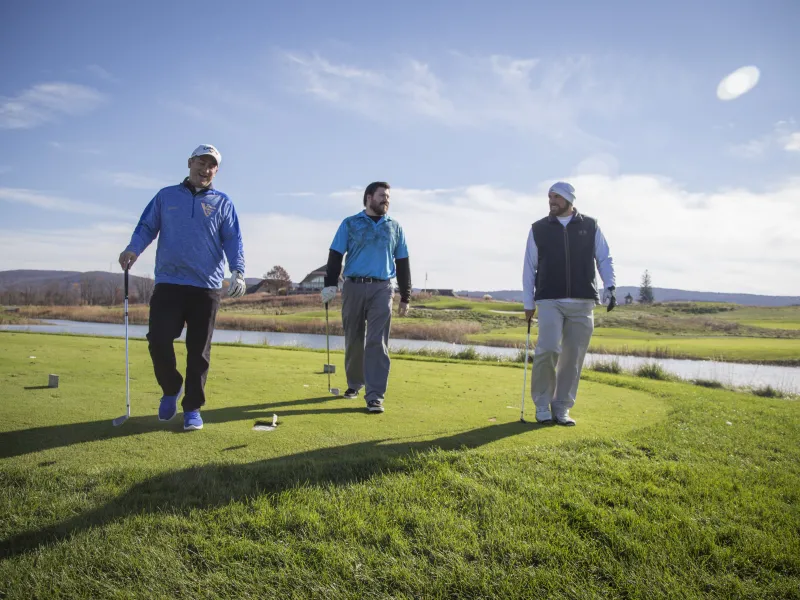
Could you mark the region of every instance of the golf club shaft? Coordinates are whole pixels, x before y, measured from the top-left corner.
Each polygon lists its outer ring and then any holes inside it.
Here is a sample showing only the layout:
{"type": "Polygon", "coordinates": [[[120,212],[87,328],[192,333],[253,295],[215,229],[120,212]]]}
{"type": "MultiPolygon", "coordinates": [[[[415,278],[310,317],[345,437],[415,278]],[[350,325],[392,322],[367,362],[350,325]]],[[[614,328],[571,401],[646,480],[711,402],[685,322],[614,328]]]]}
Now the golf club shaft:
{"type": "Polygon", "coordinates": [[[527,368],[529,353],[531,323],[529,319],[528,325],[526,341],[526,345],[524,367],[524,373],[522,394],[521,405],[521,413],[520,420],[524,422],[525,398],[527,390],[527,368]]]}
{"type": "Polygon", "coordinates": [[[130,417],[130,389],[129,366],[129,342],[128,327],[129,317],[128,313],[129,279],[129,272],[127,268],[124,272],[124,311],[125,333],[125,349],[126,371],[126,414],[130,417]]]}
{"type": "Polygon", "coordinates": [[[330,356],[329,337],[329,323],[328,304],[326,301],[325,305],[326,327],[326,337],[327,359],[327,363],[326,370],[328,374],[328,389],[331,390],[330,356]]]}

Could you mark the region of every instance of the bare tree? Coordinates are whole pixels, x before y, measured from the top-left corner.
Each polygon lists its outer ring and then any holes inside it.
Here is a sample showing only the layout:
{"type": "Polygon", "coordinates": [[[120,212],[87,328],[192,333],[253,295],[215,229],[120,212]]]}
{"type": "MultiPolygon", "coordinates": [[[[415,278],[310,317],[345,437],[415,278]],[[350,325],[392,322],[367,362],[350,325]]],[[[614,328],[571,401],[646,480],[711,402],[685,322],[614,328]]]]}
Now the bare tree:
{"type": "Polygon", "coordinates": [[[97,303],[99,292],[96,280],[90,276],[84,275],[80,281],[80,289],[81,303],[89,305],[93,305],[97,303]]]}
{"type": "Polygon", "coordinates": [[[286,269],[281,266],[276,265],[263,276],[268,282],[268,288],[273,288],[276,293],[283,288],[287,294],[291,285],[291,278],[286,269]]]}
{"type": "Polygon", "coordinates": [[[155,286],[153,278],[149,276],[137,277],[134,279],[137,299],[139,303],[149,303],[155,286]]]}
{"type": "Polygon", "coordinates": [[[119,279],[115,276],[113,276],[104,281],[103,285],[105,301],[107,304],[112,306],[120,302],[122,298],[122,277],[120,274],[119,279]]]}

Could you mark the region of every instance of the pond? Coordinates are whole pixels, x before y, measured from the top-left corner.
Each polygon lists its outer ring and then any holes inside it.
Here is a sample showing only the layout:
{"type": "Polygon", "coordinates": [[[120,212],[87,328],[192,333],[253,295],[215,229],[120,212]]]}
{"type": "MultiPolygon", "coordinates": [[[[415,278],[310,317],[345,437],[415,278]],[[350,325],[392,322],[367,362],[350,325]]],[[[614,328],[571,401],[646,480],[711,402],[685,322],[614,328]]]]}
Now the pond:
{"type": "MultiPolygon", "coordinates": [[[[700,379],[717,381],[725,385],[754,387],[770,385],[782,391],[796,394],[800,392],[800,368],[694,360],[660,359],[591,353],[586,356],[585,368],[595,362],[616,359],[625,370],[633,370],[647,363],[657,363],[670,373],[685,379],[700,379]]],[[[216,329],[213,335],[213,343],[240,343],[254,345],[289,346],[323,350],[326,346],[325,336],[315,334],[259,332],[216,329]]],[[[124,324],[115,324],[58,320],[48,320],[46,325],[0,325],[0,330],[79,334],[116,337],[124,337],[124,324]]],[[[437,341],[390,339],[390,350],[443,350],[456,353],[471,347],[480,355],[501,358],[509,358],[518,356],[518,349],[471,345],[463,345],[437,341]]],[[[147,325],[129,325],[130,338],[145,338],[147,325]]],[[[340,336],[330,336],[330,346],[332,350],[344,350],[344,338],[340,336]]],[[[185,333],[179,339],[184,339],[185,333]]]]}

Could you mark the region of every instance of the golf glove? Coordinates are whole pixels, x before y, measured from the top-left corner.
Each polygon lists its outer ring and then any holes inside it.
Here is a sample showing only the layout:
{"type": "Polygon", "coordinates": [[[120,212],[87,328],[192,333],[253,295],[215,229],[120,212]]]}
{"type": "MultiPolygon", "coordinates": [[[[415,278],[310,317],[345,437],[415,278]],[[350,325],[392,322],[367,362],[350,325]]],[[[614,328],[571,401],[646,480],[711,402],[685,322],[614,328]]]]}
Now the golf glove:
{"type": "Polygon", "coordinates": [[[335,299],[337,292],[338,287],[334,286],[323,287],[321,294],[322,300],[324,304],[328,304],[330,302],[335,299]]]}
{"type": "Polygon", "coordinates": [[[616,299],[615,290],[614,286],[609,288],[604,291],[604,299],[603,297],[604,302],[608,301],[607,312],[609,312],[615,308],[617,303],[616,299]]]}
{"type": "Polygon", "coordinates": [[[242,273],[238,271],[232,271],[230,279],[230,283],[228,291],[228,296],[235,298],[241,297],[245,294],[246,288],[246,284],[242,273]]]}

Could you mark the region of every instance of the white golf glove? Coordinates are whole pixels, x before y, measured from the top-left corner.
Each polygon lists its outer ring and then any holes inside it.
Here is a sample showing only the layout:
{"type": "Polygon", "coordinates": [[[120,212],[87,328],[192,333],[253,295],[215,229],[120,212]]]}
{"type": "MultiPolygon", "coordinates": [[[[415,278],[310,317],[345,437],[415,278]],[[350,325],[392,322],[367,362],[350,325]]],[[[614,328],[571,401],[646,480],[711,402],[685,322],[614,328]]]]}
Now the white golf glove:
{"type": "Polygon", "coordinates": [[[328,304],[330,302],[335,299],[337,292],[338,287],[334,286],[323,287],[321,294],[322,300],[324,304],[328,304]]]}
{"type": "Polygon", "coordinates": [[[246,284],[242,273],[238,271],[232,271],[230,279],[230,283],[228,291],[228,296],[235,298],[241,297],[245,294],[246,288],[246,284]]]}

